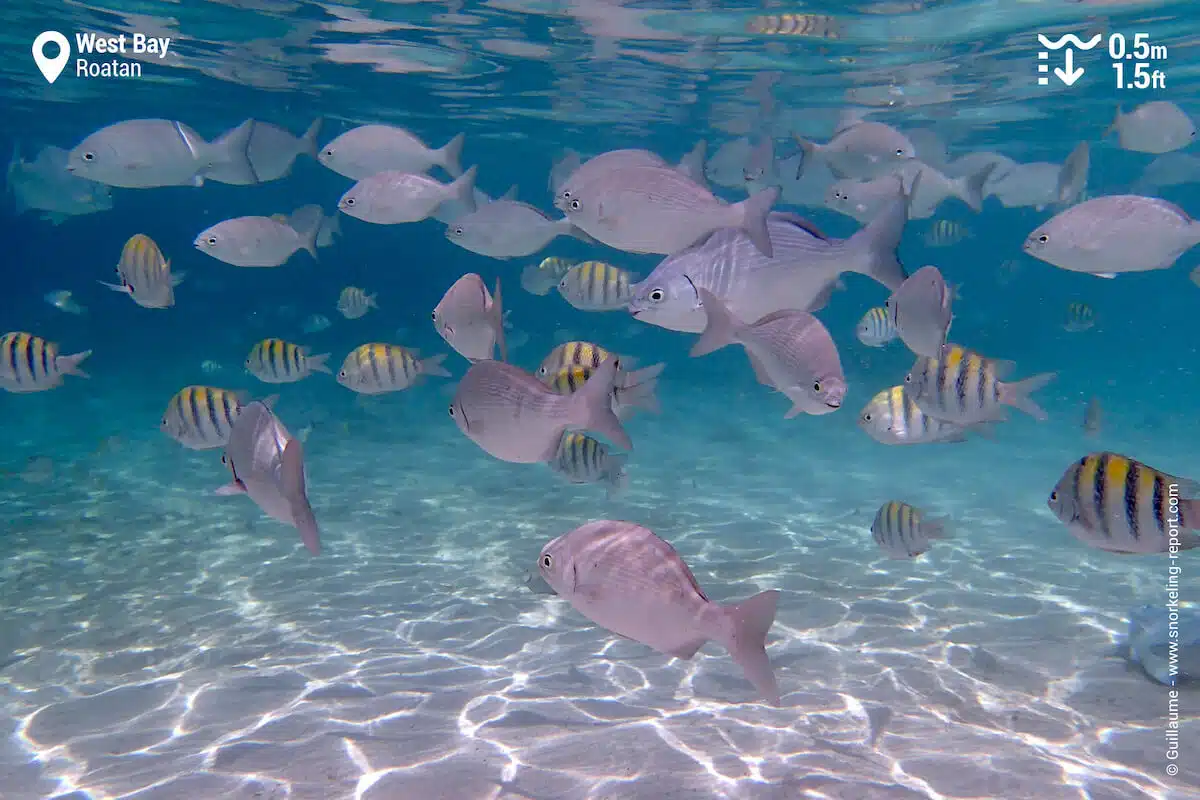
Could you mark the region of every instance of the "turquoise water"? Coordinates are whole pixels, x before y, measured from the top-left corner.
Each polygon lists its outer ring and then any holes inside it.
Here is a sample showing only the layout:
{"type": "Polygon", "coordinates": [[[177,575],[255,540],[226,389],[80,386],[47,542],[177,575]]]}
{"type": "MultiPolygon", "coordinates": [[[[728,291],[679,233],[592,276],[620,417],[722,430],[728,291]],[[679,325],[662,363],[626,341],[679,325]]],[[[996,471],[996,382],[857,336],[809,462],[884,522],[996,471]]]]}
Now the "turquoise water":
{"type": "MultiPolygon", "coordinates": [[[[647,325],[622,312],[588,313],[521,289],[521,270],[549,256],[604,260],[645,277],[661,260],[561,236],[530,257],[496,260],[454,246],[438,220],[381,226],[340,215],[340,234],[314,258],[300,251],[278,269],[238,269],[193,249],[196,234],[224,219],[320,204],[330,216],[353,181],[300,154],[288,176],[263,184],[112,188],[110,208],[53,220],[10,203],[4,214],[0,331],[26,331],[90,358],[53,391],[0,395],[0,799],[32,798],[447,798],[1190,798],[1200,791],[1200,768],[1185,754],[1200,738],[1200,693],[1178,689],[1182,759],[1168,756],[1169,692],[1115,653],[1133,608],[1167,602],[1167,557],[1108,554],[1077,541],[1045,505],[1064,468],[1090,451],[1113,450],[1178,476],[1200,478],[1195,250],[1170,269],[1098,279],[1024,256],[1023,239],[1056,211],[986,199],[980,214],[954,199],[907,225],[898,253],[908,271],[933,263],[959,288],[951,339],[1016,364],[1016,374],[1059,373],[1037,396],[1048,421],[1022,415],[962,444],[884,447],[855,425],[862,406],[913,366],[903,343],[870,349],[854,337],[857,320],[889,295],[877,282],[849,273],[818,316],[837,342],[849,389],[840,411],[785,420],[788,402],[757,383],[738,347],[689,359],[694,336],[647,325]],[[502,463],[465,438],[445,411],[467,364],[435,332],[429,314],[452,283],[468,271],[503,284],[511,362],[532,371],[558,342],[589,339],[642,364],[667,363],[657,388],[662,411],[631,417],[628,489],[610,499],[602,486],[571,484],[544,466],[502,463]],[[604,631],[529,578],[543,544],[594,519],[634,520],[673,544],[714,602],[729,603],[770,588],[782,591],[768,649],[783,695],[780,707],[764,705],[719,644],[684,662],[604,631]],[[230,477],[218,450],[187,450],[158,429],[169,398],[190,383],[280,397],[273,410],[293,434],[304,433],[309,498],[323,536],[320,556],[246,499],[212,495],[230,477]],[[262,383],[242,368],[252,345],[276,336],[340,360],[361,343],[387,342],[444,354],[451,373],[393,395],[361,398],[321,373],[284,386],[262,383]],[[150,235],[183,278],[171,309],[146,309],[103,287],[133,233],[150,235]],[[916,560],[888,560],[868,530],[879,505],[895,498],[949,519],[952,536],[916,560]],[[378,309],[348,320],[335,307],[346,285],[378,293],[378,309]],[[1093,308],[1094,328],[1065,331],[1071,302],[1093,308]],[[926,235],[938,223],[957,224],[966,238],[944,247],[926,235]],[[1098,435],[1084,435],[1084,407],[1097,397],[1104,413],[1098,435]],[[84,311],[75,315],[43,299],[64,289],[84,311]],[[328,317],[329,328],[305,332],[312,315],[328,317]]],[[[478,165],[477,189],[494,198],[517,184],[520,198],[557,219],[546,177],[562,153],[646,147],[673,164],[706,140],[708,182],[723,200],[745,199],[737,138],[771,136],[783,209],[804,215],[830,236],[850,236],[860,223],[823,205],[825,185],[798,186],[795,133],[825,143],[848,106],[910,134],[936,167],[974,151],[1060,165],[1080,142],[1090,143],[1089,197],[1138,191],[1200,214],[1194,145],[1166,157],[1122,149],[1106,130],[1117,106],[1168,99],[1196,118],[1198,12],[1191,2],[950,1],[835,4],[567,1],[317,3],[12,3],[4,8],[1,137],[28,162],[47,144],[70,149],[99,128],[133,118],[179,119],[209,141],[251,117],[299,134],[320,117],[320,144],[362,123],[403,125],[433,148],[464,132],[463,166],[478,165]],[[172,37],[167,59],[140,59],[141,78],[41,77],[29,53],[44,30],[172,37]],[[1167,48],[1164,89],[1118,89],[1104,48],[1075,54],[1086,74],[1073,86],[1037,84],[1038,36],[1137,34],[1167,48]],[[805,37],[750,33],[789,11],[819,15],[805,37]]],[[[1182,554],[1181,595],[1195,599],[1194,559],[1182,554]]]]}

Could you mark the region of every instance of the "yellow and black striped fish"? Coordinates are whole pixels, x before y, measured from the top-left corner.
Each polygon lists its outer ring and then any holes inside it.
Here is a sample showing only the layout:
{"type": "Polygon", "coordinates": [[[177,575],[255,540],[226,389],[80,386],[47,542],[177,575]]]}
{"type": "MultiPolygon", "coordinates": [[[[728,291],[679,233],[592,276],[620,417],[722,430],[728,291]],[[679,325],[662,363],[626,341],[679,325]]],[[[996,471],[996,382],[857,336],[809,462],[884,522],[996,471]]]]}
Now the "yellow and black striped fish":
{"type": "Polygon", "coordinates": [[[864,344],[873,347],[882,347],[897,338],[898,332],[887,309],[883,307],[873,307],[866,312],[859,322],[856,331],[857,338],[864,344]]]}
{"type": "Polygon", "coordinates": [[[908,395],[902,385],[878,392],[859,414],[858,426],[879,443],[891,445],[905,445],[942,442],[955,443],[966,441],[966,427],[936,419],[924,413],[908,395]]]}
{"type": "Polygon", "coordinates": [[[957,222],[943,219],[935,221],[925,233],[923,239],[928,246],[935,247],[950,247],[960,243],[973,235],[969,229],[957,222]]]}
{"type": "MultiPolygon", "coordinates": [[[[543,360],[536,374],[545,381],[548,376],[554,375],[568,367],[575,366],[586,367],[589,372],[597,368],[608,358],[614,354],[599,345],[583,341],[569,341],[556,346],[543,360]]],[[[628,366],[623,358],[622,368],[628,366]]]]}
{"type": "Polygon", "coordinates": [[[227,444],[234,422],[241,412],[243,404],[237,393],[220,388],[192,385],[182,389],[171,398],[160,423],[160,429],[186,447],[195,450],[213,449],[227,444]]]}
{"type": "Polygon", "coordinates": [[[261,381],[269,383],[286,383],[298,381],[317,371],[331,373],[325,362],[331,354],[309,355],[309,348],[300,346],[275,338],[269,338],[261,341],[253,347],[245,362],[246,369],[261,381]]]}
{"type": "MultiPolygon", "coordinates": [[[[560,394],[571,394],[578,390],[607,358],[615,356],[609,350],[588,342],[570,341],[559,345],[544,359],[536,374],[543,384],[560,394]]],[[[619,356],[622,360],[614,388],[612,409],[618,417],[625,418],[637,407],[657,413],[659,406],[656,393],[658,377],[665,368],[665,363],[659,363],[636,371],[628,371],[627,367],[633,365],[631,360],[619,356]]]]}
{"type": "Polygon", "coordinates": [[[440,365],[448,354],[441,354],[425,359],[418,359],[418,352],[399,346],[382,343],[369,343],[357,347],[347,355],[336,377],[338,383],[360,394],[380,394],[404,390],[414,385],[422,375],[449,377],[450,373],[440,365]]]}
{"type": "Polygon", "coordinates": [[[120,279],[120,284],[101,283],[110,289],[128,294],[140,307],[160,309],[174,306],[174,289],[182,280],[182,276],[171,274],[170,261],[165,258],[157,244],[149,237],[143,234],[135,234],[124,245],[116,271],[120,279]]]}
{"type": "Polygon", "coordinates": [[[23,332],[9,332],[0,337],[0,388],[12,393],[25,393],[49,390],[62,384],[64,374],[86,378],[90,376],[78,367],[91,354],[91,350],[69,355],[59,355],[57,345],[38,336],[23,332]]]}
{"type": "Polygon", "coordinates": [[[1018,382],[1007,383],[1000,380],[1015,366],[1011,362],[989,359],[955,344],[946,344],[939,358],[919,357],[905,380],[906,392],[927,415],[962,426],[1007,419],[1002,406],[1008,405],[1019,409],[1041,421],[1048,416],[1028,395],[1050,382],[1056,373],[1042,373],[1018,382]]]}
{"type": "Polygon", "coordinates": [[[1097,452],[1081,458],[1067,469],[1049,496],[1048,506],[1080,541],[1110,552],[1147,554],[1190,549],[1200,546],[1200,536],[1190,532],[1200,527],[1200,483],[1166,474],[1128,457],[1110,452],[1097,452]]]}
{"type": "Polygon", "coordinates": [[[871,528],[874,539],[881,549],[892,558],[912,558],[927,552],[932,544],[932,540],[947,538],[944,519],[925,517],[920,510],[906,503],[895,501],[889,501],[881,506],[876,515],[871,528]]]}
{"type": "Polygon", "coordinates": [[[575,260],[551,256],[543,259],[539,264],[526,266],[522,271],[521,284],[526,291],[539,296],[545,296],[558,285],[568,270],[576,264],[575,260]]]}
{"type": "Polygon", "coordinates": [[[607,494],[611,497],[625,486],[626,478],[624,467],[627,456],[610,454],[603,443],[585,434],[574,432],[567,432],[562,437],[554,460],[550,462],[551,468],[571,482],[579,484],[585,483],[604,482],[608,484],[607,494]]]}
{"type": "Polygon", "coordinates": [[[1094,310],[1087,303],[1081,302],[1072,302],[1067,305],[1066,319],[1063,326],[1065,331],[1074,333],[1086,331],[1094,327],[1096,322],[1094,310]]]}
{"type": "Polygon", "coordinates": [[[841,39],[844,34],[842,23],[836,18],[829,15],[805,13],[783,13],[779,14],[756,15],[747,21],[745,29],[747,33],[765,35],[792,36],[831,40],[841,39]]]}
{"type": "Polygon", "coordinates": [[[585,261],[568,269],[558,284],[558,291],[566,301],[577,309],[588,311],[610,311],[625,308],[633,296],[632,285],[639,280],[638,276],[618,267],[599,261],[585,261]]]}

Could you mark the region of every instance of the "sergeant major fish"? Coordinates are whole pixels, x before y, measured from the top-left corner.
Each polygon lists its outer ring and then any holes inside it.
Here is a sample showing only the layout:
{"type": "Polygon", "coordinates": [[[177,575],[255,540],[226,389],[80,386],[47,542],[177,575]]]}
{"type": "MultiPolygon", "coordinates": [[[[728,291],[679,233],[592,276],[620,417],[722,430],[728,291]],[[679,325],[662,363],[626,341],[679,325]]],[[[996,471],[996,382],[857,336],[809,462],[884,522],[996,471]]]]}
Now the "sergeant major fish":
{"type": "Polygon", "coordinates": [[[160,425],[161,430],[187,448],[197,450],[211,449],[224,446],[229,440],[233,425],[244,405],[236,392],[213,387],[192,385],[182,389],[171,398],[163,415],[160,425]]]}
{"type": "Polygon", "coordinates": [[[1056,373],[1042,373],[1018,382],[1009,383],[1002,380],[1015,366],[1012,362],[989,359],[955,344],[946,344],[938,358],[919,357],[905,380],[906,391],[927,415],[963,426],[985,422],[1004,421],[1006,416],[1002,407],[1006,405],[1017,408],[1039,420],[1047,420],[1047,414],[1030,398],[1031,394],[1055,378],[1056,373]]]}
{"type": "Polygon", "coordinates": [[[966,440],[966,427],[936,419],[924,413],[906,392],[904,386],[896,386],[877,393],[859,415],[858,426],[876,441],[886,445],[908,445],[943,442],[948,443],[958,443],[966,440]]]}
{"type": "MultiPolygon", "coordinates": [[[[573,394],[590,378],[603,362],[614,355],[604,348],[589,342],[569,341],[557,345],[543,360],[535,374],[548,387],[561,394],[573,394]]],[[[618,418],[625,419],[637,408],[658,412],[659,406],[656,394],[657,379],[665,367],[665,362],[636,370],[626,369],[633,363],[621,357],[622,366],[614,383],[612,407],[618,418]]]]}
{"type": "Polygon", "coordinates": [[[545,544],[537,560],[540,574],[555,592],[589,620],[607,630],[643,644],[660,653],[689,661],[707,641],[721,642],[765,701],[772,705],[780,705],[779,689],[766,650],[766,635],[773,624],[779,591],[766,590],[736,605],[722,607],[710,601],[677,551],[647,528],[628,522],[601,520],[585,524],[545,544]]]}
{"type": "Polygon", "coordinates": [[[529,293],[540,296],[544,296],[557,287],[567,271],[577,263],[573,260],[560,257],[547,257],[537,264],[530,264],[523,269],[521,277],[521,286],[529,293]]]}
{"type": "Polygon", "coordinates": [[[299,381],[315,372],[332,373],[325,363],[330,354],[310,355],[307,347],[300,346],[275,338],[267,338],[254,345],[245,362],[246,369],[258,379],[268,383],[287,383],[299,381]]]}
{"type": "Polygon", "coordinates": [[[628,456],[610,453],[604,444],[594,438],[582,433],[568,431],[562,436],[556,456],[549,464],[552,470],[575,484],[604,482],[607,486],[607,495],[611,499],[627,485],[627,477],[624,468],[628,456]]]}
{"type": "Polygon", "coordinates": [[[183,274],[172,274],[170,263],[154,241],[144,234],[135,234],[124,245],[116,270],[120,280],[119,284],[100,282],[105,287],[128,295],[141,307],[155,309],[171,308],[174,304],[174,288],[183,281],[183,274]]]}
{"type": "Polygon", "coordinates": [[[450,373],[441,365],[447,355],[443,353],[421,360],[417,352],[403,347],[381,343],[369,343],[360,346],[347,355],[336,377],[337,383],[361,394],[372,395],[404,390],[416,384],[422,376],[450,377],[450,373]]]}
{"type": "Polygon", "coordinates": [[[898,334],[886,308],[882,307],[873,307],[864,313],[856,328],[856,335],[859,341],[870,347],[882,347],[897,338],[898,334]]]}
{"type": "Polygon", "coordinates": [[[946,538],[945,520],[941,518],[927,517],[918,509],[906,503],[890,500],[878,510],[871,527],[874,540],[884,552],[894,559],[914,558],[929,551],[933,540],[946,538]]]}
{"type": "Polygon", "coordinates": [[[69,355],[59,355],[57,345],[38,336],[23,332],[9,332],[0,337],[0,389],[13,393],[24,393],[44,391],[58,387],[63,383],[63,376],[70,375],[86,378],[91,377],[78,366],[92,354],[91,350],[69,355]]]}
{"type": "Polygon", "coordinates": [[[633,295],[633,286],[638,280],[639,276],[607,263],[599,261],[585,261],[567,269],[557,286],[560,295],[573,307],[586,311],[608,311],[624,309],[633,295]]]}

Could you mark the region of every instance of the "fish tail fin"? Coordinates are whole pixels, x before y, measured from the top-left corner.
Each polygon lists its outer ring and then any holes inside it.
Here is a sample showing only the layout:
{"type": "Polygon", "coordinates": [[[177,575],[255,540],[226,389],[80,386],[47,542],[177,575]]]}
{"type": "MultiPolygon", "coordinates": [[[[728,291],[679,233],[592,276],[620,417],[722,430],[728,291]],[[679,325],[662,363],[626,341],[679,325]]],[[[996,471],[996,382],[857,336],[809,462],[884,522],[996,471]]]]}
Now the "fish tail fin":
{"type": "Polygon", "coordinates": [[[93,350],[88,350],[79,353],[67,355],[61,355],[56,358],[55,365],[60,373],[72,375],[84,378],[90,378],[90,375],[81,369],[79,365],[92,354],[93,350]]]}
{"type": "Polygon", "coordinates": [[[971,209],[977,213],[981,212],[985,196],[985,187],[997,165],[991,162],[974,174],[965,178],[963,182],[963,191],[960,197],[971,209]]]}
{"type": "Polygon", "coordinates": [[[1053,372],[1038,374],[1014,383],[1001,383],[1000,388],[1000,403],[1015,407],[1041,421],[1048,419],[1046,412],[1031,399],[1030,394],[1051,382],[1057,375],[1053,372]]]}
{"type": "Polygon", "coordinates": [[[769,258],[773,257],[773,250],[767,224],[767,216],[778,199],[781,191],[780,187],[772,186],[751,196],[737,204],[742,218],[739,227],[750,239],[754,245],[761,253],[769,258]]]}
{"type": "Polygon", "coordinates": [[[491,314],[490,319],[496,338],[496,344],[500,353],[501,361],[507,362],[507,345],[504,326],[505,320],[501,289],[501,278],[497,276],[492,298],[491,314]]]}
{"type": "Polygon", "coordinates": [[[707,319],[706,326],[701,336],[690,349],[690,356],[695,357],[706,355],[735,342],[736,333],[742,325],[729,311],[721,300],[710,293],[706,288],[697,288],[707,319]]]}
{"type": "Polygon", "coordinates": [[[303,460],[303,446],[299,440],[294,438],[289,440],[283,451],[281,461],[281,480],[284,496],[288,501],[293,523],[297,529],[304,545],[314,555],[320,554],[320,539],[318,526],[306,495],[303,460]]]}
{"type": "Polygon", "coordinates": [[[617,393],[618,415],[621,409],[641,408],[654,413],[660,413],[660,407],[656,393],[658,377],[665,368],[666,363],[660,363],[635,371],[622,373],[617,382],[617,393]]]}
{"type": "Polygon", "coordinates": [[[323,123],[323,119],[319,117],[311,123],[309,127],[300,139],[301,146],[300,152],[314,159],[318,158],[317,157],[319,146],[317,139],[323,123]]]}
{"type": "Polygon", "coordinates": [[[475,196],[475,181],[478,167],[476,165],[471,167],[454,180],[448,187],[450,198],[459,200],[471,213],[475,211],[477,207],[475,196]]]}
{"type": "MultiPolygon", "coordinates": [[[[226,132],[209,145],[208,161],[210,165],[219,164],[227,168],[243,184],[258,184],[260,180],[249,156],[249,146],[255,125],[254,119],[247,119],[237,127],[226,132]]],[[[199,173],[196,177],[203,179],[203,173],[199,173]]]]}
{"type": "Polygon", "coordinates": [[[859,249],[865,253],[863,258],[854,259],[855,270],[875,280],[890,290],[895,291],[909,276],[899,260],[897,251],[908,219],[908,198],[901,195],[889,204],[875,219],[855,233],[847,241],[847,247],[859,249]]]}
{"type": "Polygon", "coordinates": [[[170,262],[168,259],[167,264],[167,268],[170,273],[170,279],[171,287],[173,288],[177,287],[185,281],[188,273],[185,271],[174,271],[170,270],[170,262]]]}
{"type": "Polygon", "coordinates": [[[442,362],[447,358],[448,354],[443,353],[418,361],[419,374],[426,376],[451,377],[451,373],[442,366],[442,362]]]}
{"type": "Polygon", "coordinates": [[[705,167],[708,145],[706,139],[700,139],[691,150],[680,161],[677,167],[678,171],[697,183],[703,185],[708,185],[705,173],[705,167]]]}
{"type": "Polygon", "coordinates": [[[326,363],[331,354],[329,353],[314,355],[306,355],[306,362],[310,372],[320,372],[332,374],[332,370],[326,363]]]}
{"type": "Polygon", "coordinates": [[[746,677],[771,705],[779,705],[780,699],[778,685],[766,651],[766,636],[774,621],[779,594],[778,590],[767,590],[742,602],[724,609],[729,624],[724,643],[734,660],[743,670],[746,677]]]}
{"type": "Polygon", "coordinates": [[[607,497],[611,500],[622,494],[628,485],[628,476],[625,469],[628,459],[626,454],[608,455],[603,479],[608,485],[606,491],[607,497]]]}
{"type": "Polygon", "coordinates": [[[463,173],[461,162],[461,157],[465,139],[465,133],[460,132],[437,151],[438,162],[451,177],[458,179],[463,173]]]}
{"type": "Polygon", "coordinates": [[[922,517],[920,524],[921,533],[931,539],[944,540],[951,538],[951,534],[949,530],[949,517],[936,516],[938,517],[922,517]]]}
{"type": "Polygon", "coordinates": [[[378,309],[379,307],[377,300],[377,293],[373,293],[366,296],[366,302],[369,307],[372,308],[378,309]]]}
{"type": "Polygon", "coordinates": [[[547,181],[548,187],[552,194],[557,194],[559,189],[565,182],[582,164],[582,158],[579,153],[571,149],[567,149],[562,156],[552,163],[552,167],[547,181]]]}
{"type": "Polygon", "coordinates": [[[791,137],[802,150],[802,158],[796,172],[797,181],[802,175],[805,169],[818,152],[818,147],[816,143],[793,132],[791,137]]]}
{"type": "Polygon", "coordinates": [[[631,450],[633,446],[631,440],[612,408],[612,400],[614,387],[619,375],[620,360],[616,357],[610,355],[583,385],[579,390],[572,394],[572,423],[582,429],[600,434],[623,450],[631,450]]]}

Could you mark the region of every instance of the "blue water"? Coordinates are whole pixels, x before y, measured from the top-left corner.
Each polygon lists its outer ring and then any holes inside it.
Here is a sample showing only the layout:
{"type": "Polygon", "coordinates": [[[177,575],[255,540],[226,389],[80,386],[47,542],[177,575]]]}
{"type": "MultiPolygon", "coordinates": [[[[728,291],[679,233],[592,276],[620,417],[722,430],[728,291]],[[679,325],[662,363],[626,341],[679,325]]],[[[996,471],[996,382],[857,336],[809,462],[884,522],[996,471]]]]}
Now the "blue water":
{"type": "MultiPolygon", "coordinates": [[[[1176,475],[1200,478],[1195,250],[1171,269],[1102,279],[1058,269],[1021,254],[1023,238],[1054,211],[1004,207],[992,196],[978,215],[951,199],[930,220],[910,220],[899,253],[908,270],[934,263],[960,288],[951,338],[1016,365],[1018,377],[1055,370],[1059,377],[1037,395],[1048,422],[1015,413],[991,435],[952,446],[883,447],[855,426],[862,405],[906,374],[913,357],[899,342],[874,350],[855,340],[855,323],[888,292],[855,274],[818,315],[837,341],[849,388],[844,409],[784,421],[787,401],[756,383],[739,347],[691,360],[693,336],[641,324],[625,313],[586,313],[520,289],[521,270],[547,256],[602,259],[645,276],[661,260],[559,237],[537,255],[502,262],[456,248],[437,221],[377,227],[344,216],[334,245],[275,269],[237,269],[192,249],[197,233],[223,219],[321,204],[329,214],[352,181],[301,155],[288,178],[262,185],[113,189],[113,208],[52,224],[34,211],[1,215],[0,331],[31,331],[70,353],[91,349],[87,373],[49,391],[0,398],[0,798],[362,798],[376,800],[755,798],[1182,798],[1199,796],[1200,768],[1185,755],[1200,739],[1200,695],[1185,686],[1177,695],[1181,757],[1168,755],[1169,692],[1115,654],[1131,609],[1166,602],[1166,557],[1109,555],[1076,541],[1045,505],[1064,468],[1089,451],[1114,450],[1176,475]],[[645,364],[664,361],[659,412],[631,418],[630,488],[610,501],[601,486],[570,484],[543,466],[502,463],[465,438],[445,411],[467,365],[434,331],[429,312],[465,272],[503,282],[515,363],[531,371],[557,342],[585,338],[645,364]],[[711,643],[692,661],[674,660],[596,627],[562,601],[528,587],[541,545],[587,520],[635,520],[672,543],[716,603],[782,590],[768,649],[784,697],[778,709],[763,705],[723,649],[711,643]],[[229,478],[218,451],[188,451],[157,429],[169,398],[188,383],[281,396],[274,411],[306,440],[308,491],[325,550],[311,557],[291,528],[268,519],[247,499],[212,496],[229,478]],[[242,370],[251,346],[275,335],[340,360],[362,342],[386,341],[441,354],[454,375],[380,398],[360,398],[322,374],[275,388],[242,370]],[[147,233],[185,276],[170,310],[147,310],[104,288],[127,238],[147,233]],[[877,507],[895,498],[951,519],[952,537],[915,561],[887,560],[868,531],[877,507]],[[334,307],[345,285],[378,293],[379,309],[348,321],[334,307]],[[930,247],[922,236],[936,219],[958,223],[972,235],[953,247],[930,247]],[[1091,305],[1098,325],[1080,334],[1063,330],[1069,302],[1091,305]],[[1104,408],[1100,435],[1084,437],[1083,406],[1095,396],[1104,408]],[[42,297],[65,288],[87,313],[65,314],[42,297]],[[333,321],[327,331],[302,332],[313,313],[333,321]]],[[[210,140],[251,116],[299,133],[321,116],[321,143],[366,121],[404,125],[433,148],[465,131],[464,166],[479,165],[479,190],[498,197],[510,186],[555,218],[546,176],[560,152],[648,148],[674,163],[704,138],[710,153],[761,123],[750,80],[778,71],[768,125],[780,162],[796,154],[791,131],[825,142],[849,96],[898,129],[933,131],[955,156],[992,149],[1020,162],[1062,162],[1080,140],[1092,143],[1088,195],[1126,193],[1156,156],[1122,150],[1104,132],[1117,105],[1170,99],[1197,119],[1197,10],[1191,2],[957,1],[814,5],[611,0],[340,4],[259,0],[254,3],[10,3],[4,10],[0,142],[30,159],[46,144],[69,149],[94,130],[126,118],[178,118],[210,140]],[[1087,73],[1074,87],[1036,85],[1036,33],[1144,32],[1168,49],[1165,90],[1116,90],[1103,52],[1078,56],[1087,73]],[[144,62],[142,79],[41,79],[28,51],[45,29],[173,36],[172,59],[144,62]],[[839,39],[746,35],[754,14],[799,11],[837,15],[839,39]]],[[[817,202],[780,204],[840,237],[860,226],[817,202]]],[[[1187,182],[1140,188],[1200,215],[1200,191],[1187,182]]],[[[1191,601],[1198,584],[1185,552],[1181,595],[1191,601]]],[[[717,195],[734,202],[746,192],[713,182],[717,195]]]]}

